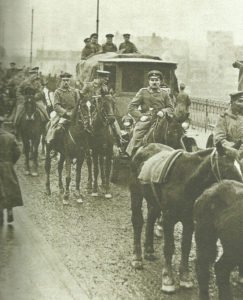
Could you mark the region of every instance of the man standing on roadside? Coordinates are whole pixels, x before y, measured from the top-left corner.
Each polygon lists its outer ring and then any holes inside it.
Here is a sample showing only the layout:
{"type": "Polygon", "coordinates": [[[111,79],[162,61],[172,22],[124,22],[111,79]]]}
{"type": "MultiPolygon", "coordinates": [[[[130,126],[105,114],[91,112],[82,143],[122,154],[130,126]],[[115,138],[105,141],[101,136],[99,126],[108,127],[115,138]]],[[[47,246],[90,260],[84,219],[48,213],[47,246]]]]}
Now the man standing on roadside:
{"type": "Polygon", "coordinates": [[[22,196],[17,176],[14,169],[14,165],[20,157],[21,152],[14,136],[8,132],[3,128],[4,117],[0,116],[0,178],[0,226],[2,226],[4,222],[3,213],[3,209],[7,209],[7,222],[10,223],[14,221],[13,212],[13,207],[19,206],[23,206],[22,196]]]}

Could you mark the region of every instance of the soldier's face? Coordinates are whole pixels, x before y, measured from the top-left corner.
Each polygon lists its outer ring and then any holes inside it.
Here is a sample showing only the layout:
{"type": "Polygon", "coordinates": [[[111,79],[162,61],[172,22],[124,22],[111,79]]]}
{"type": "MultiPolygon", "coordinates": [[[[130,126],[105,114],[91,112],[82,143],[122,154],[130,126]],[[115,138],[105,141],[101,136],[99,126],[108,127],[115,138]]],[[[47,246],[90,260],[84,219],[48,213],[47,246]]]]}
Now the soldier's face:
{"type": "Polygon", "coordinates": [[[98,42],[98,38],[94,36],[94,37],[91,38],[91,42],[93,43],[97,43],[98,42]]]}
{"type": "Polygon", "coordinates": [[[107,84],[109,80],[109,77],[107,76],[103,76],[105,77],[101,77],[100,80],[101,84],[107,84]]]}
{"type": "Polygon", "coordinates": [[[67,88],[68,88],[70,84],[70,80],[68,78],[64,78],[63,80],[62,78],[62,87],[67,88]]]}
{"type": "Polygon", "coordinates": [[[112,37],[107,37],[107,43],[112,43],[112,37]]]}
{"type": "Polygon", "coordinates": [[[124,36],[124,40],[125,42],[129,41],[130,37],[128,36],[124,36]]]}
{"type": "Polygon", "coordinates": [[[156,89],[160,88],[161,79],[160,81],[159,77],[150,77],[149,80],[149,85],[152,89],[156,89]]]}

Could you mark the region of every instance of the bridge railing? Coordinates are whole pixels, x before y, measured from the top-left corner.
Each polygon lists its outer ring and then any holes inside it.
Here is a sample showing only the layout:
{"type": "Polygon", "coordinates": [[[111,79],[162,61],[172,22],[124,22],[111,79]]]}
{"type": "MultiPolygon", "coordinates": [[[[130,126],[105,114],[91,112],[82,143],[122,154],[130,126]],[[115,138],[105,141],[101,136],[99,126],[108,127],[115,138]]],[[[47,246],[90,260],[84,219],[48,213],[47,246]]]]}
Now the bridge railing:
{"type": "Polygon", "coordinates": [[[192,97],[191,99],[190,114],[190,118],[191,116],[193,126],[203,128],[206,130],[204,131],[210,130],[214,127],[220,114],[222,114],[229,105],[229,101],[215,100],[209,99],[196,97],[192,97]]]}

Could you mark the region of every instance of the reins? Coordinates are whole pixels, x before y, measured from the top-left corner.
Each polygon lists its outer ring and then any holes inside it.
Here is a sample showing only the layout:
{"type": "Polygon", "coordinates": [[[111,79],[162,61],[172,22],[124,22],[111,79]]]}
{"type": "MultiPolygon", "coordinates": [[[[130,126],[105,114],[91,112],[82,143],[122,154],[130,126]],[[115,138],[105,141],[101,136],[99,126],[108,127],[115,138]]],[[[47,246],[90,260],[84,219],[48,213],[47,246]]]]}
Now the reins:
{"type": "Polygon", "coordinates": [[[216,149],[217,148],[214,148],[210,156],[210,160],[212,172],[215,177],[217,181],[218,182],[222,181],[222,179],[220,171],[218,159],[218,155],[216,149]]]}

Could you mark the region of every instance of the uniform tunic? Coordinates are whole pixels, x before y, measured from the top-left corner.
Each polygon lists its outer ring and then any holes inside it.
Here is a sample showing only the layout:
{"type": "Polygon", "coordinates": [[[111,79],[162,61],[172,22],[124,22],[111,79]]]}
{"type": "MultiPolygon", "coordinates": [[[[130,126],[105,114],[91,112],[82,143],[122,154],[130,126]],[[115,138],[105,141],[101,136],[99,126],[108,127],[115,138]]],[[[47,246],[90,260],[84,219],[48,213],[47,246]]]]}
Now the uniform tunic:
{"type": "Polygon", "coordinates": [[[128,41],[126,42],[124,42],[120,44],[119,49],[119,50],[123,50],[120,52],[125,53],[137,53],[138,51],[136,47],[132,42],[128,41]]]}
{"type": "Polygon", "coordinates": [[[129,105],[128,110],[129,114],[134,117],[137,122],[135,126],[132,138],[127,147],[126,151],[130,156],[134,148],[139,148],[142,144],[142,140],[144,136],[148,131],[152,124],[150,118],[146,121],[140,121],[141,117],[152,109],[153,115],[160,111],[171,113],[173,112],[173,106],[171,98],[170,99],[169,94],[161,89],[153,90],[149,87],[140,89],[129,105]],[[139,110],[139,106],[141,107],[141,111],[139,110]]]}
{"type": "MultiPolygon", "coordinates": [[[[233,114],[231,108],[229,108],[225,113],[220,116],[217,122],[214,132],[214,137],[216,144],[219,140],[225,146],[232,147],[237,141],[242,140],[243,142],[243,116],[239,114],[233,114]]],[[[240,149],[243,150],[243,144],[240,149]]]]}
{"type": "Polygon", "coordinates": [[[59,116],[63,116],[64,114],[68,112],[72,112],[72,111],[75,107],[79,98],[78,92],[75,89],[71,88],[65,89],[59,88],[55,91],[54,96],[54,109],[57,113],[59,116]]]}
{"type": "Polygon", "coordinates": [[[0,185],[0,209],[13,207],[18,206],[22,206],[23,204],[20,187],[18,181],[17,176],[14,169],[14,165],[18,160],[21,153],[14,136],[6,131],[4,129],[0,128],[0,185]]]}
{"type": "Polygon", "coordinates": [[[102,45],[102,50],[104,53],[107,52],[116,52],[117,50],[117,46],[113,43],[106,43],[102,45]]]}

